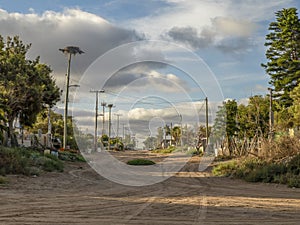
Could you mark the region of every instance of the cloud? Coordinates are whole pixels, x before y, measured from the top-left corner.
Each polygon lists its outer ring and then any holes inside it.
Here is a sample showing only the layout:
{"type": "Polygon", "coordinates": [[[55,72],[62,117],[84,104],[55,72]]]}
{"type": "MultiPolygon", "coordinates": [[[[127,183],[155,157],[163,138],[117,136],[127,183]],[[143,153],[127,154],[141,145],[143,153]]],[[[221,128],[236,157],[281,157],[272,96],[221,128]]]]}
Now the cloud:
{"type": "Polygon", "coordinates": [[[172,73],[164,73],[154,69],[167,67],[163,64],[152,62],[144,62],[142,63],[138,63],[125,68],[112,76],[108,79],[103,88],[107,91],[120,92],[126,92],[137,93],[141,92],[145,93],[149,92],[164,95],[162,94],[178,93],[182,93],[184,90],[188,92],[189,88],[185,80],[183,80],[178,76],[172,73]]]}
{"type": "Polygon", "coordinates": [[[207,29],[204,29],[199,35],[197,29],[192,27],[173,27],[167,32],[167,36],[168,36],[173,40],[177,42],[186,44],[193,48],[193,49],[197,49],[206,47],[213,43],[215,35],[214,32],[211,31],[207,29]]]}
{"type": "Polygon", "coordinates": [[[82,55],[77,55],[73,57],[71,71],[72,75],[71,80],[79,80],[80,76],[91,63],[98,57],[107,51],[121,44],[129,42],[142,39],[134,30],[130,30],[115,26],[99,16],[77,9],[66,9],[62,12],[47,11],[40,15],[33,12],[28,14],[14,13],[10,13],[0,9],[0,24],[2,36],[10,36],[19,35],[22,40],[26,43],[32,43],[32,47],[29,53],[31,57],[41,56],[41,61],[51,66],[58,84],[62,87],[64,80],[64,75],[66,71],[66,58],[58,49],[67,46],[79,46],[85,53],[82,55]]]}
{"type": "Polygon", "coordinates": [[[256,42],[252,39],[257,39],[265,35],[258,28],[266,21],[274,18],[274,12],[284,7],[289,7],[296,1],[290,0],[283,0],[263,2],[258,0],[246,0],[244,1],[230,0],[225,1],[221,0],[210,1],[200,0],[191,0],[187,1],[177,0],[164,0],[166,4],[163,8],[159,8],[151,14],[141,18],[125,21],[124,24],[128,26],[133,27],[150,39],[165,38],[185,45],[195,50],[213,46],[224,53],[240,54],[248,51],[256,42]]]}
{"type": "Polygon", "coordinates": [[[185,44],[194,49],[200,49],[208,47],[215,47],[225,53],[242,53],[248,49],[253,46],[253,42],[250,37],[255,31],[257,26],[253,23],[245,21],[236,20],[232,18],[222,17],[216,17],[211,20],[211,25],[204,27],[199,33],[196,28],[192,27],[174,27],[169,30],[164,36],[174,41],[185,44]]]}

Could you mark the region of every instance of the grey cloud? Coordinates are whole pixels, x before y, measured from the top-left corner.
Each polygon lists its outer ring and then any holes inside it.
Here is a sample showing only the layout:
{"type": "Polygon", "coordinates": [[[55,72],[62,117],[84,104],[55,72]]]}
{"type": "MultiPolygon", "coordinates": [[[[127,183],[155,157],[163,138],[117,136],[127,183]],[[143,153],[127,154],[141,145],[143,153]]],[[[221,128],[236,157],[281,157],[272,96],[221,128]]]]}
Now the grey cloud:
{"type": "Polygon", "coordinates": [[[256,24],[248,21],[239,21],[235,19],[226,17],[216,17],[211,20],[211,25],[203,28],[200,32],[195,28],[190,26],[182,27],[174,27],[169,30],[163,37],[181,43],[185,44],[195,49],[201,49],[209,47],[213,47],[218,49],[224,53],[235,54],[239,54],[243,53],[249,49],[249,47],[253,47],[253,43],[251,40],[251,35],[255,33],[257,27],[256,24]]]}
{"type": "Polygon", "coordinates": [[[167,35],[175,41],[180,42],[187,44],[193,48],[197,49],[206,47],[212,44],[213,43],[215,34],[211,31],[208,29],[203,29],[200,35],[198,34],[197,29],[190,27],[173,27],[172,29],[168,31],[167,35]]]}
{"type": "Polygon", "coordinates": [[[22,40],[26,43],[32,43],[32,47],[29,53],[31,57],[41,56],[41,61],[51,66],[58,83],[62,86],[64,79],[64,75],[66,71],[66,58],[58,49],[67,46],[78,46],[86,53],[79,56],[75,56],[72,61],[72,79],[79,80],[81,75],[92,62],[107,51],[121,44],[142,39],[134,30],[128,30],[115,26],[98,16],[76,9],[68,9],[61,13],[53,12],[46,12],[42,15],[32,14],[25,14],[9,13],[3,10],[0,11],[0,24],[2,36],[10,36],[19,35],[22,40]]]}
{"type": "Polygon", "coordinates": [[[240,54],[246,51],[252,47],[254,45],[250,38],[244,38],[240,37],[238,38],[228,38],[224,39],[219,43],[217,44],[216,48],[220,50],[225,53],[233,53],[240,54]]]}

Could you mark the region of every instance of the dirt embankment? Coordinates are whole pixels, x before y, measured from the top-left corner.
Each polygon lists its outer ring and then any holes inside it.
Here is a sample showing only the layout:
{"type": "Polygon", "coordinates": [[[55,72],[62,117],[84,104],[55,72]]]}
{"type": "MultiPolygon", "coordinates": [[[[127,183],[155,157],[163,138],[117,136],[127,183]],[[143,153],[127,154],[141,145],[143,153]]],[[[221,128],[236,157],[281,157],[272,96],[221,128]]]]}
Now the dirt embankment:
{"type": "MultiPolygon", "coordinates": [[[[300,224],[300,189],[291,189],[281,185],[267,184],[255,184],[233,179],[212,177],[209,172],[197,172],[199,158],[194,157],[182,171],[165,181],[154,185],[141,187],[133,187],[120,185],[105,179],[96,173],[86,163],[67,163],[64,173],[47,173],[37,177],[9,176],[9,184],[0,186],[0,224],[85,224],[171,224],[231,224],[281,224],[300,224]]],[[[162,159],[157,155],[149,155],[145,152],[125,152],[113,154],[123,161],[131,158],[142,157],[150,158],[156,162],[162,159]]]]}

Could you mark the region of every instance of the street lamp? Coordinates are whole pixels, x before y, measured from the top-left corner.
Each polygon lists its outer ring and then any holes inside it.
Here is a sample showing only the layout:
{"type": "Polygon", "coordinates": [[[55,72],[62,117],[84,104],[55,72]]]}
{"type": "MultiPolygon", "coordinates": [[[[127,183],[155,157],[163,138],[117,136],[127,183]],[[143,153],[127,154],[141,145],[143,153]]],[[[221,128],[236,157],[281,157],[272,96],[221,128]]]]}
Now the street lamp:
{"type": "Polygon", "coordinates": [[[67,126],[68,108],[68,103],[69,87],[70,87],[69,83],[70,77],[70,73],[71,59],[72,55],[80,54],[85,53],[78,47],[72,46],[68,46],[63,49],[59,49],[59,51],[63,52],[66,55],[68,55],[68,64],[66,78],[66,89],[65,98],[64,117],[64,125],[63,144],[63,148],[66,149],[67,137],[67,126]]]}

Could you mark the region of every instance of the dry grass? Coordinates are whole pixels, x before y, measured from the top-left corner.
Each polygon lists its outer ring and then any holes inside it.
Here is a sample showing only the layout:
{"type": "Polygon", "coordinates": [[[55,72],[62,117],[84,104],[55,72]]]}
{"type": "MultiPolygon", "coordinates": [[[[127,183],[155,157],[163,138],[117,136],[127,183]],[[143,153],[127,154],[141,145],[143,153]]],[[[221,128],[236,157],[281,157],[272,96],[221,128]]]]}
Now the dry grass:
{"type": "Polygon", "coordinates": [[[268,161],[282,161],[286,159],[288,159],[298,154],[300,154],[300,141],[298,137],[280,136],[282,137],[276,138],[277,139],[270,141],[265,139],[262,143],[261,148],[258,153],[260,158],[262,158],[268,161]]]}

